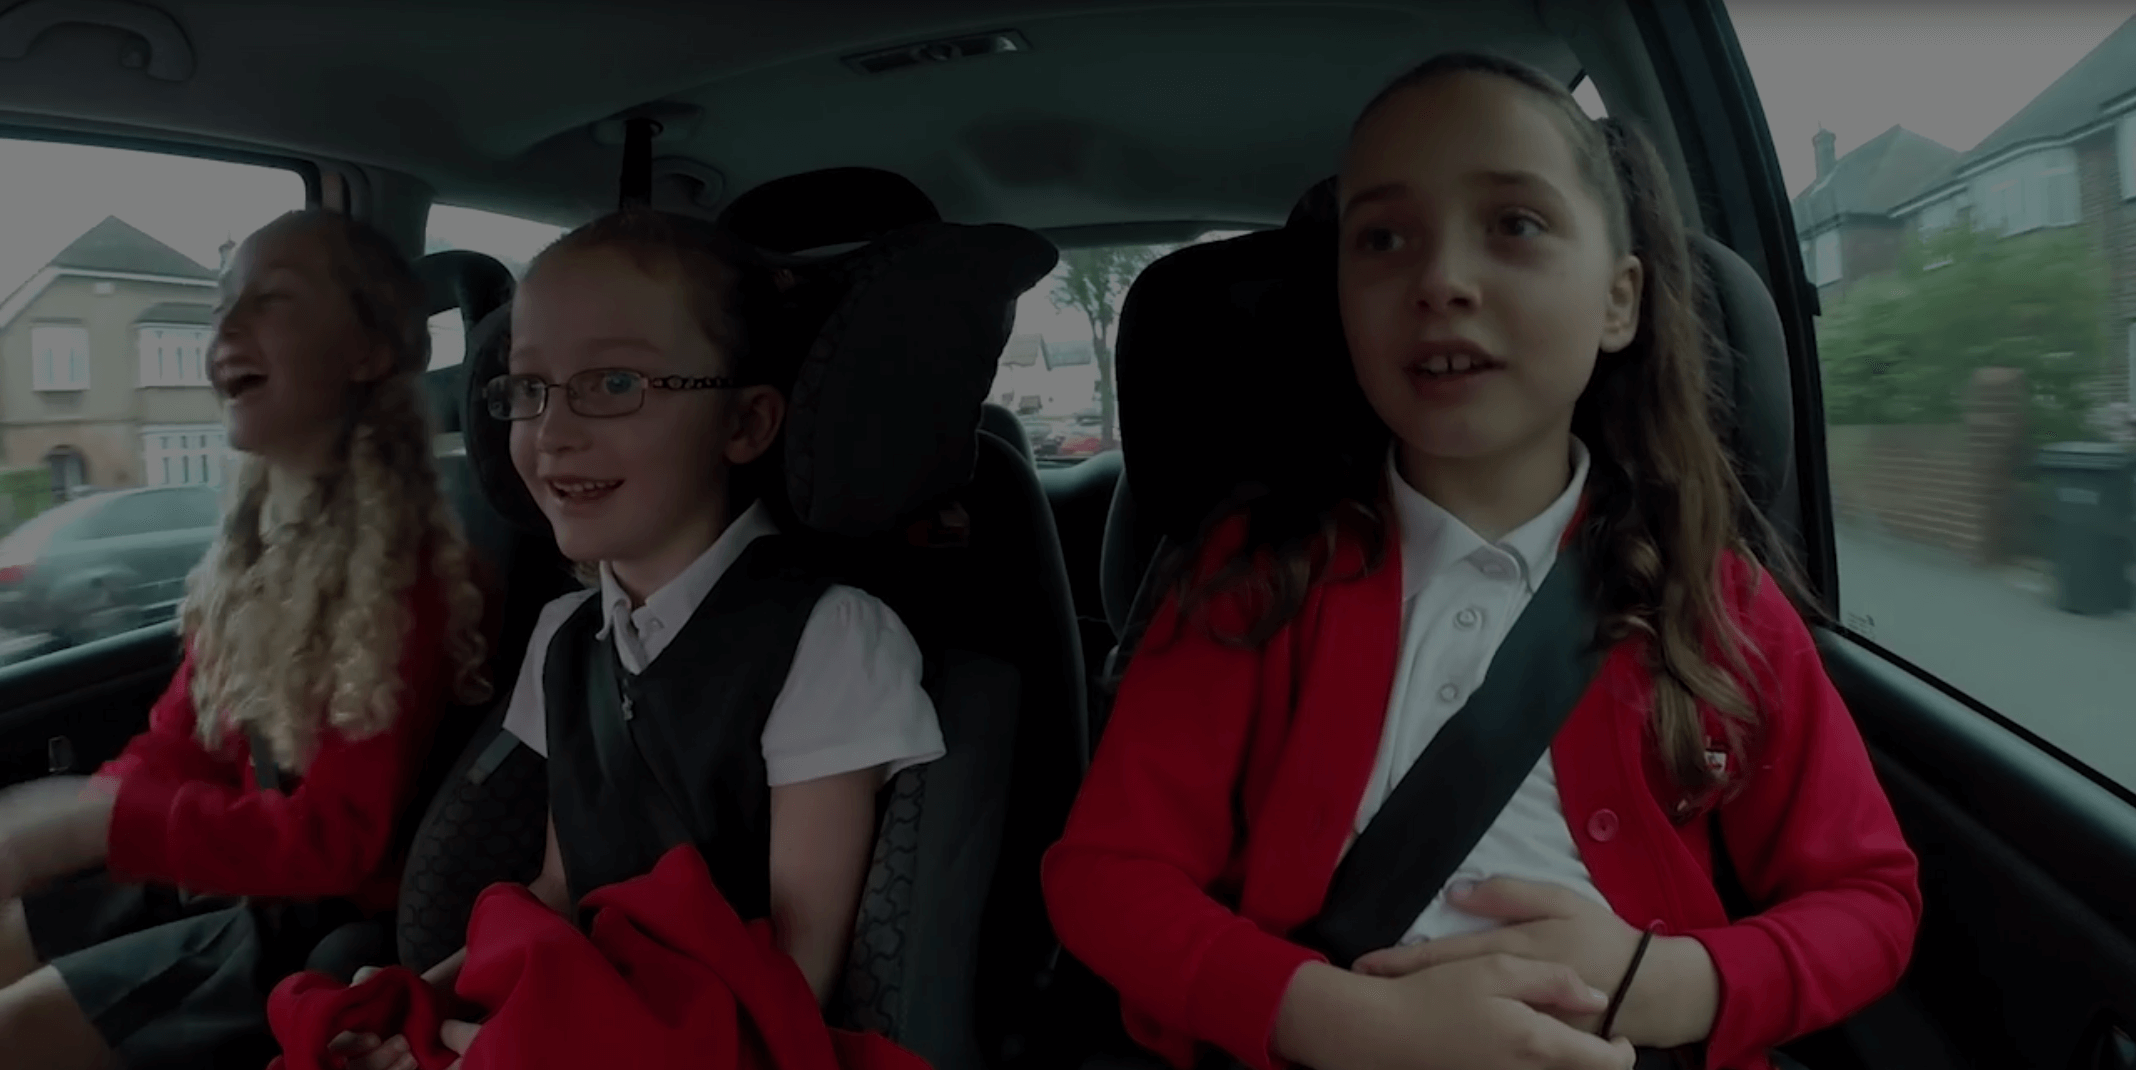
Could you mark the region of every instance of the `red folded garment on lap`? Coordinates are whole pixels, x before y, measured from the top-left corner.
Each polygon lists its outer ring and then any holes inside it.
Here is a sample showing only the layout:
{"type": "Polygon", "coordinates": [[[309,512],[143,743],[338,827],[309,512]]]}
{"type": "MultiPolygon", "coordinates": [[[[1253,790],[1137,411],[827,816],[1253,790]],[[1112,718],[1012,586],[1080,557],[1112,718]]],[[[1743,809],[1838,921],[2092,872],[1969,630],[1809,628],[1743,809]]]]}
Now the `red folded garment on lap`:
{"type": "MultiPolygon", "coordinates": [[[[881,1036],[829,1029],[798,966],[776,946],[766,922],[744,924],[719,893],[694,847],[670,850],[650,874],[593,892],[584,903],[594,915],[590,933],[582,933],[517,885],[494,885],[479,897],[470,922],[468,957],[456,987],[459,997],[491,1010],[459,1070],[583,1070],[587,1066],[686,1067],[720,1070],[928,1070],[925,1061],[881,1036]]],[[[344,1029],[410,1037],[422,1070],[445,1070],[455,1057],[438,1042],[437,995],[410,972],[394,969],[350,988],[317,974],[293,976],[276,988],[268,1009],[285,1054],[274,1070],[339,1070],[342,1060],[325,1052],[325,1044],[344,1029]]]]}

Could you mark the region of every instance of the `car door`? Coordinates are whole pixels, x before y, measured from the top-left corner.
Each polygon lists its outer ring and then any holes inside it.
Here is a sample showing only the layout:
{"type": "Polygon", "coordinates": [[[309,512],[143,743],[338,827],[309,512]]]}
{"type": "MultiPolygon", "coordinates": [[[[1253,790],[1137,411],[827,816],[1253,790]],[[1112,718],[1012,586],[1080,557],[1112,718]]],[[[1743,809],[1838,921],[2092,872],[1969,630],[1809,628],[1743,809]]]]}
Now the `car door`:
{"type": "Polygon", "coordinates": [[[2136,674],[2136,620],[2111,589],[2114,516],[2075,522],[2052,507],[2057,475],[2030,460],[2063,435],[2112,444],[2136,355],[2113,348],[2136,325],[2136,22],[2123,11],[2017,27],[1989,5],[1797,5],[1704,1],[1631,5],[1711,232],[1753,262],[1770,288],[1787,330],[1793,393],[1801,550],[1835,623],[1817,634],[1829,671],[1854,714],[1921,863],[1926,910],[1911,971],[1893,996],[1798,1051],[1811,1066],[2107,1068],[2136,1062],[2136,674]],[[1968,96],[1977,123],[1933,108],[1986,76],[1967,49],[2035,64],[1990,106],[1968,96]],[[1815,115],[1805,101],[1847,102],[1815,115]]]}

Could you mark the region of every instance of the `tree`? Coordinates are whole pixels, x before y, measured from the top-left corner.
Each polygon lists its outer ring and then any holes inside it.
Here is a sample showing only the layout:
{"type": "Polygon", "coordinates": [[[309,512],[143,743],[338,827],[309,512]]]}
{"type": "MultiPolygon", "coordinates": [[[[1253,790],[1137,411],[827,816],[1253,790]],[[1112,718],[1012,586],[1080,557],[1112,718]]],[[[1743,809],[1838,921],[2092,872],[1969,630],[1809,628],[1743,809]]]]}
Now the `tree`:
{"type": "Polygon", "coordinates": [[[2108,278],[2096,248],[2083,228],[2055,229],[2008,237],[1957,227],[1907,248],[1897,273],[1864,279],[1828,306],[1817,333],[1829,424],[1947,424],[1961,421],[1966,389],[1978,368],[2007,367],[2023,371],[2031,401],[2027,427],[2034,442],[2085,437],[2085,384],[2096,376],[2106,350],[2103,330],[2108,278]]]}
{"type": "Polygon", "coordinates": [[[1102,447],[1109,449],[1116,444],[1117,405],[1110,338],[1119,302],[1142,269],[1174,247],[1146,245],[1120,245],[1069,249],[1062,253],[1057,283],[1049,296],[1057,310],[1075,309],[1083,313],[1091,326],[1094,359],[1098,367],[1102,447]]]}

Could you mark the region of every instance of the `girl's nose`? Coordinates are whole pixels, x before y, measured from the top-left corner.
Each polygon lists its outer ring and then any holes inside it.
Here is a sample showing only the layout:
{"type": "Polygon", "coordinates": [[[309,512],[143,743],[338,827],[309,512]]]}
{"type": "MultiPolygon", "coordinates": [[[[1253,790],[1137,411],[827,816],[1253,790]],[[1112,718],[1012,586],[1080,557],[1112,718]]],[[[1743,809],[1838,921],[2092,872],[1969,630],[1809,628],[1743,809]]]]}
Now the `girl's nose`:
{"type": "Polygon", "coordinates": [[[542,412],[532,419],[538,450],[550,453],[565,452],[582,446],[584,438],[584,419],[571,409],[559,390],[551,394],[542,412]]]}
{"type": "Polygon", "coordinates": [[[1440,312],[1473,307],[1477,299],[1473,253],[1456,238],[1448,236],[1432,240],[1418,255],[1415,261],[1413,299],[1423,308],[1440,312]]]}

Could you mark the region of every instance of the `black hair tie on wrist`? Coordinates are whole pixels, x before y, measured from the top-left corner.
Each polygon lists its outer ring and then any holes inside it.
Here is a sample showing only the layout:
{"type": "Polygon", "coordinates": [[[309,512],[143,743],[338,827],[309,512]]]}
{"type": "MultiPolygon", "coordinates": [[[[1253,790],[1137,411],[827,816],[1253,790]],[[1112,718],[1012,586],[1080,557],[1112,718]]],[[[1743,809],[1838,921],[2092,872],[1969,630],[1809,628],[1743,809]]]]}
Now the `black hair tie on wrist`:
{"type": "Polygon", "coordinates": [[[1616,1021],[1640,965],[1654,935],[1651,929],[1642,932],[1626,970],[1608,1003],[1596,1035],[1605,1039],[1610,1039],[1616,1021]]]}

